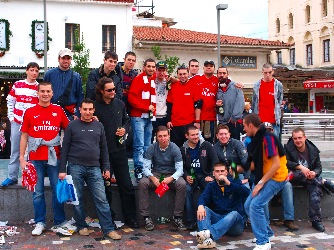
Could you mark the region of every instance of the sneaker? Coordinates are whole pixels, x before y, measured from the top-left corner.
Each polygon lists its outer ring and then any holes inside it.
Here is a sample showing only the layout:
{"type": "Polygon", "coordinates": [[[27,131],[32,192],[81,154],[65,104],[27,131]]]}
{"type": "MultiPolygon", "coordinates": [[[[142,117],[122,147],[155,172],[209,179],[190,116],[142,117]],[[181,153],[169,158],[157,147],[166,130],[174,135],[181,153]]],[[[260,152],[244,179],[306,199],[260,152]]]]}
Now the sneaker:
{"type": "Polygon", "coordinates": [[[312,221],[312,227],[313,227],[317,230],[321,232],[325,232],[325,228],[321,222],[322,221],[312,221]]]}
{"type": "Polygon", "coordinates": [[[89,234],[95,232],[94,230],[91,230],[87,228],[82,228],[84,229],[79,230],[79,234],[82,236],[89,236],[89,234]]]}
{"type": "Polygon", "coordinates": [[[146,217],[148,218],[145,218],[145,229],[149,231],[152,231],[154,229],[154,225],[152,219],[150,217],[146,217]]]}
{"type": "Polygon", "coordinates": [[[139,225],[137,221],[133,218],[132,218],[128,220],[125,220],[125,224],[131,228],[139,228],[139,225]]]}
{"type": "Polygon", "coordinates": [[[175,217],[174,215],[173,220],[174,224],[177,226],[178,230],[184,231],[187,230],[187,229],[182,220],[183,219],[179,217],[175,217]]]}
{"type": "Polygon", "coordinates": [[[53,226],[50,230],[56,233],[58,233],[62,235],[69,236],[71,236],[73,233],[74,232],[65,227],[57,226],[53,226]]]}
{"type": "MultiPolygon", "coordinates": [[[[269,243],[276,237],[273,235],[269,237],[269,243]]],[[[255,238],[253,238],[252,241],[252,243],[256,243],[257,239],[255,238]]]]}
{"type": "Polygon", "coordinates": [[[271,248],[271,243],[269,242],[263,245],[258,245],[256,244],[255,248],[252,249],[255,250],[270,250],[271,248]]]}
{"type": "Polygon", "coordinates": [[[13,180],[8,178],[6,178],[1,184],[0,186],[5,187],[16,184],[19,182],[17,180],[13,180]]]}
{"type": "Polygon", "coordinates": [[[196,237],[197,242],[200,244],[202,244],[205,240],[210,238],[210,231],[208,230],[203,230],[199,232],[197,232],[196,237]]]}
{"type": "Polygon", "coordinates": [[[77,227],[72,224],[71,224],[67,221],[64,222],[59,226],[64,227],[71,231],[76,232],[77,231],[77,227]]]}
{"type": "Polygon", "coordinates": [[[210,238],[206,239],[203,241],[204,242],[199,244],[198,243],[197,248],[201,249],[205,249],[214,248],[216,247],[216,243],[210,238]]]}
{"type": "Polygon", "coordinates": [[[120,240],[121,239],[121,235],[120,235],[116,232],[114,231],[110,231],[112,232],[109,232],[106,236],[114,240],[120,240]]]}
{"type": "Polygon", "coordinates": [[[333,182],[329,180],[325,180],[324,183],[324,187],[329,191],[334,194],[334,183],[333,182]]]}
{"type": "Polygon", "coordinates": [[[299,229],[297,225],[295,224],[293,220],[284,220],[284,226],[291,230],[292,231],[297,231],[299,229]]]}
{"type": "Polygon", "coordinates": [[[37,223],[35,226],[35,228],[32,232],[33,237],[34,236],[37,236],[41,235],[44,230],[45,230],[45,226],[42,224],[41,223],[37,223]]]}

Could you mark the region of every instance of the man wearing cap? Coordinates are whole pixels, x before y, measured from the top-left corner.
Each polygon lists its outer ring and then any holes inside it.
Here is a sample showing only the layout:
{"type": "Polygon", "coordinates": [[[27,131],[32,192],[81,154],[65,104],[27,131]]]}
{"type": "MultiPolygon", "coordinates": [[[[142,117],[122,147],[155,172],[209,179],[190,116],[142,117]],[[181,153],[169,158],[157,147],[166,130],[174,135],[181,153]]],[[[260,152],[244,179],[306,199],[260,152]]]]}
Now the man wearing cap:
{"type": "Polygon", "coordinates": [[[86,86],[86,97],[92,99],[92,100],[96,100],[96,98],[95,89],[98,82],[102,77],[107,77],[113,80],[114,84],[116,88],[116,94],[115,98],[122,99],[123,94],[121,77],[117,74],[115,69],[117,64],[118,59],[118,55],[114,52],[108,51],[104,54],[103,64],[101,64],[99,68],[93,70],[89,73],[88,80],[86,86]]]}
{"type": "Polygon", "coordinates": [[[71,62],[72,58],[72,53],[70,49],[65,48],[59,51],[58,56],[59,67],[51,69],[46,72],[44,76],[44,81],[51,82],[53,90],[53,96],[51,102],[55,104],[59,104],[64,109],[66,114],[70,120],[77,119],[80,115],[79,108],[84,97],[83,93],[81,76],[76,72],[70,69],[71,62]]]}
{"type": "Polygon", "coordinates": [[[199,100],[196,106],[195,113],[195,126],[200,129],[205,140],[213,143],[216,126],[216,113],[215,109],[216,103],[216,96],[218,89],[218,78],[212,74],[214,74],[215,65],[212,60],[208,60],[204,62],[204,68],[203,66],[204,74],[202,75],[198,75],[191,78],[190,81],[195,83],[197,88],[196,93],[196,99],[199,100]]]}
{"type": "Polygon", "coordinates": [[[152,144],[153,142],[154,136],[159,125],[160,126],[166,126],[167,124],[167,120],[166,116],[167,112],[167,107],[166,102],[168,91],[166,88],[167,65],[165,61],[159,61],[157,64],[156,78],[155,82],[156,90],[156,121],[152,121],[153,128],[152,135],[152,144]]]}

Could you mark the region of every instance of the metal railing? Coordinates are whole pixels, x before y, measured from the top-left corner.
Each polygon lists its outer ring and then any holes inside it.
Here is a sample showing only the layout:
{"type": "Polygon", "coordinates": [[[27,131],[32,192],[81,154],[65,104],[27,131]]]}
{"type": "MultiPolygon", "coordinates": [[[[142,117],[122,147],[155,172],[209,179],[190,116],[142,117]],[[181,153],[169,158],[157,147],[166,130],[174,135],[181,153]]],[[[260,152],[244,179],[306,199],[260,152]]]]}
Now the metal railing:
{"type": "Polygon", "coordinates": [[[283,124],[282,131],[282,140],[284,141],[290,137],[292,132],[294,128],[299,127],[303,128],[307,137],[312,140],[325,141],[330,141],[334,140],[334,114],[328,113],[285,113],[283,117],[282,124],[283,124]]]}

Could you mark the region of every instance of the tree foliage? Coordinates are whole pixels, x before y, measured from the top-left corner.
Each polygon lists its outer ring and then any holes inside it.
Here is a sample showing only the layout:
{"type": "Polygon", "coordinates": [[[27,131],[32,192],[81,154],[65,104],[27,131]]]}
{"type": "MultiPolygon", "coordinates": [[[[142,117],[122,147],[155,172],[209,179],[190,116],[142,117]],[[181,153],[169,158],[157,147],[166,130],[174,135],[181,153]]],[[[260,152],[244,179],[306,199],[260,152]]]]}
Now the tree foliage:
{"type": "Polygon", "coordinates": [[[167,64],[167,71],[169,75],[172,75],[176,73],[176,69],[179,65],[180,67],[179,61],[179,57],[175,56],[170,56],[164,55],[164,58],[161,54],[161,50],[160,46],[152,46],[152,48],[151,49],[154,55],[157,59],[158,60],[164,60],[167,64]]]}

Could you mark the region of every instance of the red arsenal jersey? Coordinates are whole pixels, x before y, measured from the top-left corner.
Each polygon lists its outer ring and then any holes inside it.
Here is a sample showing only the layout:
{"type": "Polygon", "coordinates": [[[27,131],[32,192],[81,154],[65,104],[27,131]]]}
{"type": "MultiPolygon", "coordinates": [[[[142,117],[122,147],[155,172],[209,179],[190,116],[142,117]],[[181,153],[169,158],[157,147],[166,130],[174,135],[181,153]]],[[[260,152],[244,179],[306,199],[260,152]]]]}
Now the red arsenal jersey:
{"type": "MultiPolygon", "coordinates": [[[[29,134],[27,135],[34,138],[41,138],[45,140],[45,141],[49,141],[55,138],[59,134],[60,128],[66,128],[69,122],[69,121],[65,113],[61,107],[57,105],[51,104],[47,107],[43,107],[38,104],[37,105],[26,110],[23,118],[23,122],[21,128],[21,132],[25,132],[29,134]]],[[[36,152],[30,152],[29,157],[30,160],[48,160],[48,147],[44,145],[40,145],[36,152]]],[[[55,148],[57,155],[58,159],[60,155],[60,145],[55,148]]]]}
{"type": "Polygon", "coordinates": [[[269,82],[264,82],[262,79],[259,91],[259,115],[261,119],[261,122],[265,122],[276,123],[275,120],[275,115],[274,110],[275,106],[274,91],[274,83],[275,79],[271,79],[273,80],[269,82]]]}

